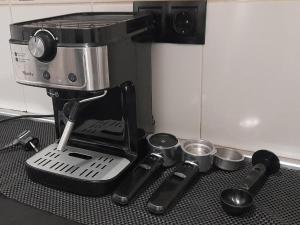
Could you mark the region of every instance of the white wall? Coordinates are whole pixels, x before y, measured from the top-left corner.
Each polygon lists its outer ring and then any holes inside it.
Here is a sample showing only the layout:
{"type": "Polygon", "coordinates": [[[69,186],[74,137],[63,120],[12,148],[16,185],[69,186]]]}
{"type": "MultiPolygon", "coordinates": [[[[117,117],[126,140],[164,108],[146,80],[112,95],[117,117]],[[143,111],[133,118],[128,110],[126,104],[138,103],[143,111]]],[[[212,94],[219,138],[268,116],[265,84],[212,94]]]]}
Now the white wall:
{"type": "MultiPolygon", "coordinates": [[[[152,50],[153,90],[153,113],[155,117],[157,131],[171,132],[182,138],[196,138],[203,137],[217,144],[251,150],[256,150],[260,148],[268,148],[284,156],[300,159],[300,139],[298,135],[300,131],[300,87],[300,16],[300,1],[273,1],[269,0],[253,1],[224,1],[208,1],[206,46],[192,45],[153,44],[152,50]]],[[[132,11],[132,4],[127,3],[109,4],[82,4],[21,5],[0,6],[0,24],[4,34],[0,37],[1,57],[0,107],[23,110],[38,113],[42,113],[51,111],[50,99],[45,95],[45,91],[37,88],[19,86],[13,81],[7,41],[9,37],[8,23],[78,11],[132,11]]]]}
{"type": "Polygon", "coordinates": [[[204,49],[203,94],[202,137],[209,139],[215,143],[250,150],[256,150],[262,148],[270,149],[284,156],[300,159],[300,53],[300,1],[276,1],[234,2],[215,2],[208,4],[207,27],[207,42],[204,49]]]}

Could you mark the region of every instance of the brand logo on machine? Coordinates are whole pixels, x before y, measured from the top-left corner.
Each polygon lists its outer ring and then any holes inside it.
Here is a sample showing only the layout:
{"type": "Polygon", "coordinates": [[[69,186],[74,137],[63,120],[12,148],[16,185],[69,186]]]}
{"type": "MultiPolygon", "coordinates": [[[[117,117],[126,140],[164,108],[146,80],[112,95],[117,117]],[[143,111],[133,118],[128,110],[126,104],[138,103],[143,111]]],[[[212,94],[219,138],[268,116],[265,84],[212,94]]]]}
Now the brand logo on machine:
{"type": "Polygon", "coordinates": [[[35,75],[31,72],[27,72],[23,70],[22,73],[26,76],[32,76],[35,75]]]}

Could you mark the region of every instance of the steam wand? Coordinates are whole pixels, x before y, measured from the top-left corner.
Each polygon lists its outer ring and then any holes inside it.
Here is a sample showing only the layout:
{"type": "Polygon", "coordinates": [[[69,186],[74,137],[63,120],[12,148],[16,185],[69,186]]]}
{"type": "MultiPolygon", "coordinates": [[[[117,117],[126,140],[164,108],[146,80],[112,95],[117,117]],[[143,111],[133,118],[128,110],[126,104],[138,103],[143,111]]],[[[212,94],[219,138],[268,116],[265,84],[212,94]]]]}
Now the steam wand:
{"type": "Polygon", "coordinates": [[[70,112],[69,117],[64,129],[57,147],[57,150],[63,150],[67,144],[72,131],[75,124],[77,113],[79,109],[80,105],[80,104],[89,102],[102,98],[107,94],[107,90],[105,90],[103,94],[98,96],[96,96],[78,101],[74,101],[74,103],[70,112]]]}

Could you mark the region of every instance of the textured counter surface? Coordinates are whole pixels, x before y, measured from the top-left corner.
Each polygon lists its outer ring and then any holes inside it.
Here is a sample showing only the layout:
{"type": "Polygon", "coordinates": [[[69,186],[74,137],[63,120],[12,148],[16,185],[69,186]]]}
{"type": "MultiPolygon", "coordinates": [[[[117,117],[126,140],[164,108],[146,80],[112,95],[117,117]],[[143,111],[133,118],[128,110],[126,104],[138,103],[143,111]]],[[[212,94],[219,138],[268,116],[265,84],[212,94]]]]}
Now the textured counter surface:
{"type": "MultiPolygon", "coordinates": [[[[222,190],[229,187],[237,186],[239,182],[245,175],[250,168],[250,165],[246,165],[242,170],[234,172],[226,172],[218,170],[213,170],[208,174],[202,176],[190,189],[172,210],[167,214],[163,216],[156,216],[151,214],[146,211],[146,203],[150,196],[172,169],[165,171],[159,179],[151,185],[133,202],[128,206],[118,206],[111,202],[111,195],[96,198],[92,197],[85,197],[59,191],[34,183],[27,178],[24,167],[25,160],[31,156],[34,152],[25,152],[19,148],[14,148],[0,152],[0,192],[8,197],[49,212],[87,225],[106,224],[219,224],[286,224],[290,225],[295,224],[300,224],[300,172],[285,169],[281,169],[278,173],[270,177],[255,199],[255,209],[243,217],[239,218],[229,216],[224,213],[219,202],[219,196],[222,190]]],[[[53,124],[26,120],[20,120],[11,122],[0,124],[0,133],[1,147],[8,143],[18,134],[26,129],[30,129],[35,135],[39,137],[43,147],[53,142],[55,136],[53,124]]]]}

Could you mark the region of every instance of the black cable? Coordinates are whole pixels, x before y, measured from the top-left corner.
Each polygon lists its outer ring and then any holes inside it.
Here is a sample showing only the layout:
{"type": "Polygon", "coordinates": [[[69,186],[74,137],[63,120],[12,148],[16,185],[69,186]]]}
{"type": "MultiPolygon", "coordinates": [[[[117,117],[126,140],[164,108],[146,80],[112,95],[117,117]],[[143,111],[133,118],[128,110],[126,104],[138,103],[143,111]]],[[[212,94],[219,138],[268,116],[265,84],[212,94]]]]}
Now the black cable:
{"type": "Polygon", "coordinates": [[[0,147],[0,151],[3,151],[11,148],[15,148],[18,146],[16,145],[9,145],[5,146],[1,148],[0,147]]]}
{"type": "Polygon", "coordinates": [[[34,150],[35,152],[39,152],[38,151],[37,147],[39,146],[39,140],[37,137],[33,136],[30,130],[25,130],[19,134],[15,139],[8,144],[2,147],[0,150],[1,151],[5,150],[9,148],[14,148],[18,146],[23,146],[24,150],[27,151],[34,150]]]}
{"type": "Polygon", "coordinates": [[[48,115],[23,115],[19,116],[11,117],[1,120],[0,119],[0,123],[6,122],[8,121],[20,119],[27,118],[43,118],[50,117],[54,117],[54,115],[52,114],[48,115]]]}

